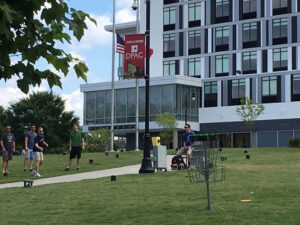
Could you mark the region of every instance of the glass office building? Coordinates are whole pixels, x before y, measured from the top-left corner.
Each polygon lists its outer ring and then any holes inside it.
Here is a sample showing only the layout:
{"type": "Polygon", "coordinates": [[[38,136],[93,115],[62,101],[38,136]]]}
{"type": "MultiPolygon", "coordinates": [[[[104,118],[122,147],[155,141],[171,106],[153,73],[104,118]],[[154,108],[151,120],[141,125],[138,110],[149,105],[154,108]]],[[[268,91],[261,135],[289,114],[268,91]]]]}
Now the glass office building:
{"type": "MultiPolygon", "coordinates": [[[[215,132],[222,135],[222,144],[227,147],[262,147],[287,146],[289,138],[300,138],[300,121],[299,117],[300,105],[300,31],[300,0],[156,0],[151,2],[151,28],[150,32],[151,46],[154,50],[150,67],[151,77],[163,78],[182,77],[193,80],[193,84],[198,87],[199,94],[198,98],[199,106],[197,110],[198,119],[194,120],[194,115],[191,108],[188,116],[190,121],[197,121],[200,133],[215,132]],[[264,113],[259,116],[251,133],[235,111],[240,104],[240,99],[247,97],[265,106],[264,113]]],[[[168,100],[167,110],[178,115],[178,120],[182,122],[182,113],[179,109],[178,94],[183,99],[184,89],[190,87],[179,82],[172,89],[172,107],[168,100]]],[[[141,0],[141,32],[145,32],[145,4],[141,0]]],[[[160,102],[159,107],[152,104],[151,116],[164,111],[164,102],[160,102]]],[[[130,123],[130,114],[126,109],[120,117],[130,123]]],[[[164,100],[166,95],[162,84],[159,92],[164,100]]],[[[94,111],[92,122],[96,122],[98,117],[94,111]]],[[[122,75],[122,65],[118,73],[122,75]]],[[[159,94],[154,91],[157,96],[152,98],[158,98],[159,94]]],[[[89,119],[85,117],[86,125],[89,119]]],[[[140,114],[141,121],[144,115],[140,114]]]]}

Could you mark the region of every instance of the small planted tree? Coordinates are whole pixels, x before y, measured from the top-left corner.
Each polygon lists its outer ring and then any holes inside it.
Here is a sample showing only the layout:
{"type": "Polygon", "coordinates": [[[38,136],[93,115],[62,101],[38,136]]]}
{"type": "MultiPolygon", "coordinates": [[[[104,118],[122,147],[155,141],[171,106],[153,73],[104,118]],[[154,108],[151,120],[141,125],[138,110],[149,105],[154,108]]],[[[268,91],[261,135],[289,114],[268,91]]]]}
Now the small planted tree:
{"type": "Polygon", "coordinates": [[[100,151],[105,150],[105,146],[109,144],[110,142],[110,133],[108,129],[106,128],[101,128],[97,130],[90,133],[90,142],[97,145],[100,150],[100,151]]]}
{"type": "Polygon", "coordinates": [[[244,99],[245,98],[241,98],[241,106],[236,109],[236,111],[237,113],[246,124],[249,129],[252,130],[255,121],[260,114],[263,113],[264,109],[264,105],[259,104],[248,98],[244,99]]]}
{"type": "Polygon", "coordinates": [[[160,127],[164,128],[164,131],[161,132],[160,135],[161,138],[163,143],[169,148],[171,143],[173,139],[173,133],[176,128],[177,124],[176,117],[175,115],[171,115],[167,112],[165,113],[156,115],[156,117],[155,121],[160,127]]]}
{"type": "Polygon", "coordinates": [[[248,98],[241,98],[240,103],[241,101],[241,106],[236,109],[237,114],[241,117],[241,120],[245,122],[246,126],[249,128],[250,132],[251,135],[252,133],[254,123],[260,114],[262,114],[265,108],[264,109],[264,105],[259,104],[248,98]]]}

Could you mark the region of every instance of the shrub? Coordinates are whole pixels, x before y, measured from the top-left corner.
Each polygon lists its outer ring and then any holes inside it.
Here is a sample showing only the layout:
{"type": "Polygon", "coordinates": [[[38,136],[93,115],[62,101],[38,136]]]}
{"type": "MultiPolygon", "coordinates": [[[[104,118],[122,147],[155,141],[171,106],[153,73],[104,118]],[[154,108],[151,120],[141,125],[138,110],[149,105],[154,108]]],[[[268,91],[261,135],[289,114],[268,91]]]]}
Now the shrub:
{"type": "Polygon", "coordinates": [[[293,139],[289,139],[289,147],[300,147],[300,139],[299,138],[295,138],[293,139]]]}
{"type": "Polygon", "coordinates": [[[82,151],[89,152],[104,152],[105,150],[106,149],[97,145],[93,145],[95,144],[86,146],[85,145],[85,149],[82,151]]]}

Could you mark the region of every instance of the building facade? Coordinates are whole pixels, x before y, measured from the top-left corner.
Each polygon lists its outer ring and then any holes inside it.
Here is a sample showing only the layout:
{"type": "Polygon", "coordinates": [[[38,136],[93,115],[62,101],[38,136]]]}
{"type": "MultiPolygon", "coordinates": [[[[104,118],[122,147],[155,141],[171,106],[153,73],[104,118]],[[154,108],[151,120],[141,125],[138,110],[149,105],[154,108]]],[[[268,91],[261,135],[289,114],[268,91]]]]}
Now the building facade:
{"type": "MultiPolygon", "coordinates": [[[[151,16],[150,45],[155,50],[150,62],[150,76],[163,78],[172,80],[174,76],[191,79],[197,88],[198,119],[199,129],[202,133],[213,132],[221,134],[221,142],[224,147],[264,147],[287,146],[290,138],[300,138],[300,121],[299,117],[300,103],[300,31],[300,0],[295,0],[155,0],[151,0],[151,16]],[[266,106],[263,114],[259,116],[251,133],[235,111],[240,104],[240,99],[246,97],[266,106]]],[[[141,32],[145,32],[145,5],[142,0],[140,12],[141,16],[141,32]]],[[[122,66],[120,66],[120,74],[122,74],[122,66]]],[[[177,114],[178,110],[171,112],[177,114]]],[[[182,88],[190,88],[183,85],[182,88]]],[[[165,89],[161,85],[161,90],[165,89]]],[[[162,113],[158,111],[154,113],[162,113]]]]}

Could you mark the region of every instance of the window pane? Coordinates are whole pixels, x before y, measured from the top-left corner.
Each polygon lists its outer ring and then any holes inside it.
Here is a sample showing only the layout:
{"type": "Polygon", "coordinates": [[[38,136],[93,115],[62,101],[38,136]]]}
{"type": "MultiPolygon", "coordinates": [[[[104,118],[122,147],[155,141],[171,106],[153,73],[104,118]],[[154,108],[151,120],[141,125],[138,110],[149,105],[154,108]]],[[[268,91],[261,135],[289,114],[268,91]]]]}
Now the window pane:
{"type": "Polygon", "coordinates": [[[218,55],[216,58],[216,73],[222,73],[222,57],[221,59],[218,55]]]}
{"type": "Polygon", "coordinates": [[[211,86],[207,84],[205,84],[204,89],[204,93],[206,94],[210,94],[211,92],[211,86]]]}
{"type": "Polygon", "coordinates": [[[168,23],[172,24],[175,24],[176,22],[176,8],[174,9],[175,8],[170,9],[173,11],[170,11],[170,22],[168,23]]]}
{"type": "Polygon", "coordinates": [[[300,94],[300,75],[293,75],[293,94],[300,94]]]}
{"type": "Polygon", "coordinates": [[[189,76],[194,76],[195,75],[194,66],[194,60],[189,60],[189,76]]]}
{"type": "Polygon", "coordinates": [[[165,86],[161,86],[162,95],[161,96],[161,109],[162,107],[161,113],[170,112],[168,113],[172,114],[172,110],[173,94],[172,96],[173,91],[172,90],[173,86],[171,85],[163,85],[165,86]]]}
{"type": "Polygon", "coordinates": [[[201,61],[197,61],[195,65],[195,75],[199,76],[201,73],[201,61]]]}
{"type": "Polygon", "coordinates": [[[104,93],[106,92],[102,91],[98,91],[97,93],[96,100],[96,116],[99,120],[99,118],[103,118],[104,120],[104,103],[105,101],[104,96],[105,98],[104,93]]]}
{"type": "Polygon", "coordinates": [[[168,76],[169,74],[169,64],[165,63],[164,64],[164,76],[168,76]]]}
{"type": "Polygon", "coordinates": [[[212,94],[216,94],[217,92],[217,82],[211,82],[212,86],[211,92],[212,94]]]}
{"type": "Polygon", "coordinates": [[[223,61],[223,73],[228,73],[229,71],[229,59],[228,55],[226,56],[224,56],[223,61]]]}
{"type": "Polygon", "coordinates": [[[196,3],[196,10],[195,8],[196,13],[195,20],[200,20],[201,18],[201,10],[200,3],[196,3]]]}
{"type": "Polygon", "coordinates": [[[271,80],[270,83],[270,95],[277,95],[277,80],[271,80]]]}
{"type": "Polygon", "coordinates": [[[189,6],[189,21],[194,21],[195,16],[195,12],[194,7],[190,7],[193,5],[191,3],[189,6]]]}
{"type": "Polygon", "coordinates": [[[169,75],[175,75],[175,61],[171,61],[170,66],[170,71],[169,75]]]}
{"type": "Polygon", "coordinates": [[[269,94],[269,80],[264,80],[264,79],[263,77],[262,86],[262,95],[264,96],[268,96],[269,94]]]}
{"type": "Polygon", "coordinates": [[[169,17],[169,13],[168,9],[167,12],[164,8],[164,25],[170,24],[169,17]]]}
{"type": "Polygon", "coordinates": [[[87,119],[94,118],[95,118],[96,112],[96,92],[87,92],[86,95],[86,117],[87,119]]]}

